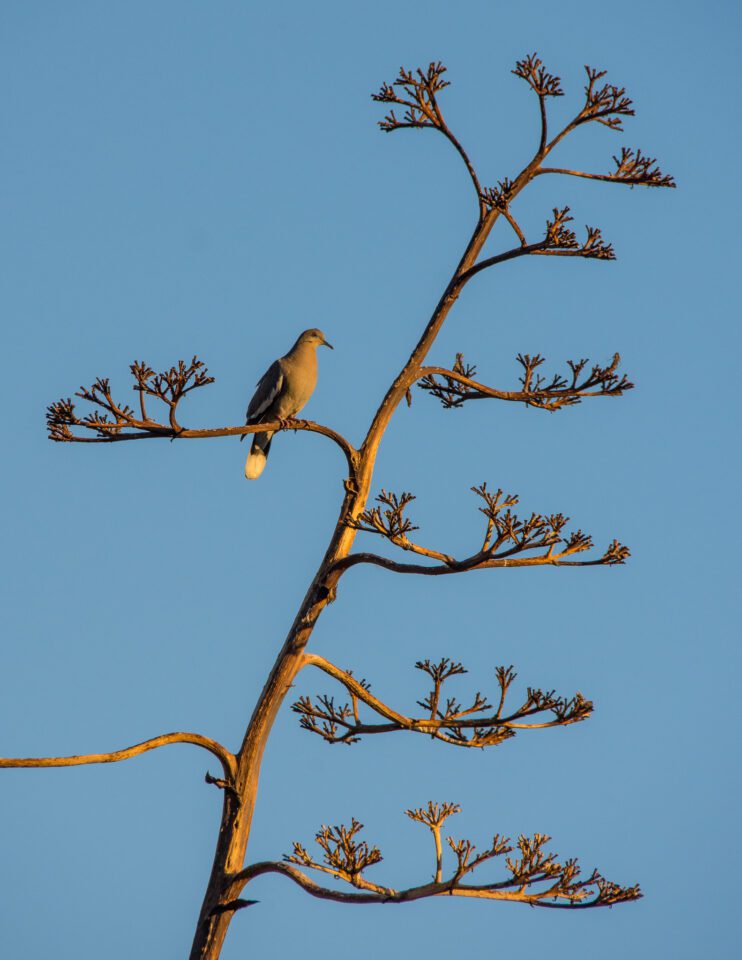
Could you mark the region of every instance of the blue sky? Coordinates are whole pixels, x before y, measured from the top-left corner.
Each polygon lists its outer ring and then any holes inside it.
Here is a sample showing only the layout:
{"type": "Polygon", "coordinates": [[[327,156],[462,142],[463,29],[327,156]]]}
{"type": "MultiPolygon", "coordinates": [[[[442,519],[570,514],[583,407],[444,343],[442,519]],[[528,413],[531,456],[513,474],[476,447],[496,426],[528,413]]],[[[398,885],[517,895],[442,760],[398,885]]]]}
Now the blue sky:
{"type": "MultiPolygon", "coordinates": [[[[555,415],[489,402],[447,412],[421,394],[396,416],[379,455],[375,486],[411,490],[422,542],[461,554],[481,535],[470,486],[484,481],[520,494],[524,511],[565,512],[602,547],[616,536],[632,548],[631,562],[615,569],[493,571],[429,581],[359,567],[349,572],[313,637],[312,649],[372,681],[375,691],[401,710],[425,692],[412,665],[419,658],[452,655],[471,670],[457,690],[494,692],[494,666],[514,663],[522,684],[583,693],[597,703],[593,719],[566,729],[532,733],[480,754],[401,735],[333,748],[303,732],[284,708],[268,748],[249,859],[280,858],[295,838],[308,844],[320,824],[360,819],[386,858],[368,877],[396,886],[425,881],[431,872],[429,841],[401,812],[434,798],[463,805],[450,831],[485,845],[493,833],[549,832],[555,850],[622,883],[640,882],[647,896],[637,905],[571,914],[472,901],[357,908],[317,902],[278,877],[250,887],[260,905],[235,917],[223,957],[315,957],[342,950],[357,957],[446,956],[461,948],[491,953],[693,958],[737,956],[733,857],[737,808],[738,534],[739,443],[735,429],[739,254],[736,93],[740,14],[735,2],[653,4],[635,13],[575,4],[440,3],[179,3],[5,3],[0,10],[2,271],[4,440],[0,754],[10,756],[107,751],[177,728],[198,731],[236,748],[261,686],[331,533],[341,498],[342,457],[326,440],[305,434],[280,436],[258,484],[242,479],[244,447],[231,440],[98,446],[50,444],[43,429],[44,406],[105,374],[125,399],[134,358],[160,368],[198,352],[217,380],[184,403],[187,426],[237,425],[257,379],[304,327],[320,325],[336,348],[321,355],[320,384],[305,413],[356,441],[419,334],[468,238],[475,213],[464,168],[442,138],[415,130],[382,136],[369,94],[399,69],[441,58],[450,68],[445,112],[488,185],[517,172],[537,141],[536,99],[510,72],[517,58],[536,49],[566,87],[553,115],[564,119],[581,98],[583,63],[606,68],[637,104],[623,134],[588,127],[560,149],[560,164],[607,170],[620,145],[641,146],[678,179],[678,191],[651,191],[544,177],[517,201],[523,224],[537,237],[552,206],[571,205],[577,224],[598,224],[618,251],[615,264],[527,257],[477,277],[453,311],[430,360],[447,364],[461,350],[493,386],[515,386],[517,352],[542,352],[556,371],[571,357],[604,361],[618,349],[637,388],[620,400],[596,400],[555,415]]],[[[193,747],[172,747],[123,764],[54,771],[6,771],[0,778],[0,926],[4,954],[36,959],[73,950],[78,957],[186,956],[213,852],[221,797],[202,782],[208,760],[193,747]]],[[[331,690],[306,670],[296,693],[331,690]]],[[[490,239],[492,253],[512,243],[504,230],[490,239]]]]}

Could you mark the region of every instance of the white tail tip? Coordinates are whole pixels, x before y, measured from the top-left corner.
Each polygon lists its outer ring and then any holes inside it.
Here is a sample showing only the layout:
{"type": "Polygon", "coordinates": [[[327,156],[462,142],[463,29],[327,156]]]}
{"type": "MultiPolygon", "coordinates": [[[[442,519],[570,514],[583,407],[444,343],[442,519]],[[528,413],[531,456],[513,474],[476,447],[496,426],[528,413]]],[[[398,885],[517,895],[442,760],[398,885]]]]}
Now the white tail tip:
{"type": "Polygon", "coordinates": [[[249,480],[254,480],[260,477],[265,467],[267,458],[264,452],[258,448],[253,452],[248,455],[245,465],[245,477],[249,480]]]}

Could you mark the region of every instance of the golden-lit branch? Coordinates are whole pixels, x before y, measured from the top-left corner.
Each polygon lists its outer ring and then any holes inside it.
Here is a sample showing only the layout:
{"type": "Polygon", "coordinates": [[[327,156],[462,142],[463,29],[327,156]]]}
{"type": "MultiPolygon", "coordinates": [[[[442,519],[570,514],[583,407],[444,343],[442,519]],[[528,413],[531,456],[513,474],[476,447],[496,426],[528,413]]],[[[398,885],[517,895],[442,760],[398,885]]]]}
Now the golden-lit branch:
{"type": "Polygon", "coordinates": [[[181,743],[196,745],[212,753],[220,762],[228,782],[233,780],[236,767],[236,759],[232,753],[219,743],[207,737],[194,733],[177,732],[159,736],[118,751],[104,753],[58,757],[32,758],[0,758],[0,768],[43,768],[77,766],[91,764],[119,762],[163,746],[181,743]]]}
{"type": "Polygon", "coordinates": [[[443,852],[441,840],[441,828],[447,818],[462,811],[459,804],[446,802],[438,803],[428,801],[427,807],[412,809],[405,811],[406,815],[411,819],[428,827],[434,839],[436,866],[434,882],[438,884],[442,883],[443,857],[443,852]]]}
{"type": "Polygon", "coordinates": [[[577,404],[587,397],[618,397],[634,386],[626,376],[617,374],[620,356],[617,352],[607,366],[594,365],[588,370],[588,360],[567,361],[571,376],[555,375],[549,380],[536,372],[545,361],[540,355],[519,354],[517,358],[524,371],[520,379],[523,389],[515,391],[501,391],[475,381],[476,366],[464,363],[463,354],[457,354],[452,368],[421,367],[418,386],[440,400],[445,409],[459,407],[469,400],[496,399],[522,403],[536,408],[553,411],[577,404]]]}
{"type": "Polygon", "coordinates": [[[517,62],[515,68],[512,73],[527,82],[538,96],[541,122],[541,133],[538,154],[544,154],[548,138],[548,125],[546,103],[546,98],[564,96],[560,78],[548,72],[543,65],[541,60],[534,53],[517,62]]]}
{"type": "Polygon", "coordinates": [[[559,174],[600,181],[655,187],[675,188],[676,184],[672,176],[663,174],[661,170],[656,164],[656,160],[647,156],[643,156],[639,148],[635,151],[629,148],[622,147],[620,157],[613,157],[617,169],[608,174],[598,174],[563,168],[539,168],[537,174],[559,174]]]}
{"type": "Polygon", "coordinates": [[[472,841],[446,838],[454,862],[448,878],[443,880],[443,852],[439,832],[446,819],[460,810],[458,804],[429,804],[424,808],[406,810],[407,817],[431,830],[436,848],[436,873],[432,882],[405,889],[372,883],[363,876],[363,870],[382,861],[380,849],[357,839],[363,825],[353,818],[350,826],[321,827],[315,838],[323,854],[320,862],[300,843],[294,842],[292,853],[284,857],[284,863],[265,861],[251,865],[237,875],[229,888],[233,897],[258,876],[274,872],[288,877],[314,896],[346,903],[377,903],[404,902],[445,895],[524,903],[531,906],[570,909],[599,907],[637,900],[642,896],[639,885],[624,887],[607,880],[596,870],[583,880],[576,858],[560,862],[555,854],[545,849],[551,838],[547,835],[519,836],[514,844],[509,838],[495,834],[490,846],[478,853],[472,841]],[[475,884],[461,881],[492,860],[504,861],[503,879],[475,884]],[[298,867],[326,874],[353,887],[355,892],[319,886],[298,867]]]}
{"type": "Polygon", "coordinates": [[[482,271],[506,261],[528,255],[580,257],[586,259],[615,260],[615,253],[612,244],[604,242],[600,228],[585,226],[586,238],[581,244],[572,229],[565,225],[574,220],[569,214],[569,206],[561,209],[553,208],[553,220],[547,220],[545,237],[540,241],[528,244],[520,229],[507,210],[498,211],[505,214],[521,240],[521,246],[487,258],[478,262],[458,276],[457,287],[461,288],[472,278],[482,271]]]}
{"type": "Polygon", "coordinates": [[[335,562],[335,570],[342,571],[361,563],[371,563],[396,572],[429,575],[443,575],[497,567],[514,567],[543,565],[562,566],[613,565],[624,563],[630,554],[629,549],[614,540],[600,557],[590,560],[573,560],[574,556],[593,548],[592,538],[580,530],[567,534],[563,532],[569,519],[562,514],[542,515],[534,513],[526,519],[518,518],[509,508],[519,503],[515,495],[504,496],[502,489],[492,493],[485,483],[472,489],[486,504],[478,509],[487,517],[487,527],[482,547],[469,557],[459,560],[439,551],[420,546],[408,539],[407,532],[416,529],[402,513],[414,497],[406,492],[400,499],[385,491],[376,499],[389,506],[385,512],[377,508],[366,509],[356,517],[345,517],[345,523],[353,529],[382,536],[395,546],[429,558],[442,560],[441,565],[433,566],[397,563],[384,557],[362,552],[351,554],[335,562]]]}
{"type": "Polygon", "coordinates": [[[135,362],[130,366],[135,382],[133,388],[140,396],[140,417],[136,416],[130,407],[113,399],[108,378],[98,378],[90,388],[82,388],[74,395],[93,405],[95,410],[83,417],[78,416],[72,398],[62,399],[48,406],[46,419],[49,438],[54,441],[95,443],[160,438],[175,440],[238,437],[266,430],[295,430],[317,433],[332,440],[342,449],[353,477],[359,455],[354,447],[338,432],[328,427],[306,420],[290,419],[233,427],[206,429],[186,429],[179,424],[176,415],[179,402],[191,391],[214,382],[203,363],[195,356],[188,366],[182,360],[169,370],[156,374],[143,362],[135,362]],[[168,412],[168,422],[159,422],[148,416],[145,401],[146,396],[155,398],[165,404],[168,412]],[[94,436],[82,436],[73,429],[90,431],[94,436]]]}
{"type": "Polygon", "coordinates": [[[675,187],[674,177],[662,173],[655,159],[623,146],[619,157],[613,157],[616,167],[612,174],[596,174],[564,168],[542,166],[544,160],[565,137],[578,127],[590,122],[596,122],[620,131],[623,117],[634,115],[632,102],[623,89],[610,84],[597,84],[606,74],[586,65],[587,81],[584,103],[578,114],[549,141],[546,99],[563,96],[560,77],[548,72],[535,53],[519,60],[513,73],[527,82],[539,99],[541,131],[538,149],[533,158],[513,180],[507,177],[499,181],[497,187],[485,187],[480,192],[480,201],[493,219],[502,214],[518,237],[521,247],[479,261],[458,276],[457,282],[460,287],[482,270],[514,258],[529,254],[580,257],[592,259],[616,259],[611,245],[604,242],[597,228],[587,227],[587,240],[580,245],[571,231],[565,233],[560,229],[565,221],[568,208],[554,211],[557,222],[548,226],[546,239],[529,245],[510,208],[512,202],[532,179],[544,173],[560,174],[633,185],[675,187]]]}
{"type": "Polygon", "coordinates": [[[454,697],[442,698],[442,686],[452,677],[468,673],[461,663],[445,658],[436,663],[426,660],[416,662],[415,667],[430,677],[433,686],[425,698],[416,702],[427,714],[421,717],[410,717],[393,710],[370,692],[370,685],[364,680],[357,680],[351,672],[342,670],[320,656],[304,653],[303,664],[319,668],[344,686],[351,698],[351,703],[336,704],[333,696],[321,695],[315,698],[301,696],[291,707],[299,715],[301,727],[320,736],[329,743],[353,744],[365,735],[406,731],[424,734],[456,746],[482,748],[500,744],[520,731],[564,726],[588,719],[594,706],[578,692],[571,698],[557,696],[554,692],[528,687],[525,698],[517,708],[505,714],[504,708],[509,689],[517,676],[512,667],[497,667],[495,672],[499,690],[497,710],[477,691],[468,706],[464,706],[454,697]],[[371,723],[360,720],[359,701],[387,722],[371,723]],[[532,719],[549,713],[549,719],[532,719]]]}
{"type": "Polygon", "coordinates": [[[625,89],[608,83],[598,86],[598,81],[605,77],[607,71],[599,71],[586,65],[585,69],[588,81],[585,87],[585,101],[577,115],[550,141],[542,145],[536,156],[539,163],[568,135],[579,126],[592,122],[597,122],[611,129],[621,131],[623,117],[634,115],[633,102],[625,93],[625,89]]]}
{"type": "Polygon", "coordinates": [[[382,488],[382,493],[376,497],[377,501],[388,508],[382,512],[382,507],[365,508],[357,517],[347,517],[347,525],[357,530],[381,535],[397,546],[426,557],[452,564],[453,558],[445,554],[422,547],[409,540],[407,534],[417,529],[403,514],[406,506],[416,498],[410,493],[404,492],[398,497],[393,493],[388,493],[382,488]]]}
{"type": "Polygon", "coordinates": [[[482,200],[482,189],[477,175],[469,156],[444,119],[436,95],[450,83],[442,78],[447,69],[439,62],[431,62],[426,70],[417,69],[413,71],[402,68],[393,84],[384,83],[378,93],[371,95],[374,101],[398,105],[406,108],[402,119],[398,119],[393,109],[378,124],[385,133],[404,128],[438,129],[456,149],[464,163],[475,190],[480,210],[480,219],[486,210],[482,200]]]}

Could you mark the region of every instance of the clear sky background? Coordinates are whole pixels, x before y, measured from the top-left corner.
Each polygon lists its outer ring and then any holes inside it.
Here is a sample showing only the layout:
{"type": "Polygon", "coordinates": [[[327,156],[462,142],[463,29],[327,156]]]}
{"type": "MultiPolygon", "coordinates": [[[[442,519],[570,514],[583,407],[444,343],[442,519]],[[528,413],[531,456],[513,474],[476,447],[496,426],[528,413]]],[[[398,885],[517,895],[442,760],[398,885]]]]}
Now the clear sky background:
{"type": "MultiPolygon", "coordinates": [[[[523,224],[537,237],[552,206],[571,205],[578,225],[599,224],[618,252],[616,264],[531,257],[477,277],[454,310],[430,359],[445,364],[462,350],[486,382],[508,389],[517,384],[517,352],[542,352],[557,371],[569,357],[605,361],[618,349],[637,388],[620,400],[595,400],[555,415],[492,402],[447,412],[422,393],[398,413],[381,450],[374,485],[413,491],[422,542],[461,555],[478,542],[481,524],[469,486],[483,482],[521,494],[524,511],[565,512],[603,548],[615,536],[634,551],[625,568],[494,571],[430,581],[359,567],[350,572],[312,639],[312,649],[366,677],[389,703],[408,710],[426,690],[413,662],[449,654],[471,669],[456,690],[494,692],[494,666],[513,663],[521,684],[583,693],[597,703],[594,718],[563,730],[534,732],[484,752],[459,750],[415,736],[375,737],[348,749],[327,746],[282,710],[267,751],[249,859],[280,858],[295,838],[309,844],[319,824],[360,819],[386,859],[368,877],[397,887],[428,880],[432,843],[401,811],[434,798],[463,805],[450,831],[484,846],[494,833],[549,832],[553,849],[647,894],[639,904],[571,914],[479,901],[431,901],[399,907],[351,907],[315,901],[281,877],[260,879],[249,891],[261,904],[234,918],[224,958],[457,956],[737,957],[738,677],[739,434],[735,426],[739,350],[739,4],[664,2],[640,6],[481,2],[450,3],[16,2],[0,6],[3,389],[4,430],[0,754],[15,756],[109,751],[173,729],[200,731],[236,748],[271,663],[327,543],[341,500],[342,457],[323,437],[280,435],[259,483],[242,479],[245,448],[233,440],[56,446],[45,439],[44,406],[105,374],[126,400],[131,360],[143,358],[158,369],[198,352],[217,379],[182,407],[187,426],[237,425],[256,380],[305,326],[320,326],[337,349],[322,352],[320,384],[305,414],[359,441],[387,386],[409,354],[469,236],[475,212],[465,171],[443,138],[429,132],[380,133],[370,93],[399,69],[440,58],[450,67],[444,109],[488,185],[517,172],[537,144],[537,99],[510,72],[517,58],[537,49],[567,90],[553,116],[564,119],[581,103],[584,62],[604,68],[636,101],[623,135],[592,125],[562,146],[559,163],[607,171],[620,145],[641,146],[678,179],[673,192],[544,177],[516,202],[523,224]]],[[[0,781],[0,950],[5,957],[182,958],[187,954],[213,851],[222,797],[202,780],[210,758],[198,749],[179,745],[116,765],[47,771],[3,771],[0,781]]],[[[305,671],[296,692],[331,691],[331,685],[305,671]]],[[[492,253],[512,245],[502,226],[489,241],[492,253]]]]}

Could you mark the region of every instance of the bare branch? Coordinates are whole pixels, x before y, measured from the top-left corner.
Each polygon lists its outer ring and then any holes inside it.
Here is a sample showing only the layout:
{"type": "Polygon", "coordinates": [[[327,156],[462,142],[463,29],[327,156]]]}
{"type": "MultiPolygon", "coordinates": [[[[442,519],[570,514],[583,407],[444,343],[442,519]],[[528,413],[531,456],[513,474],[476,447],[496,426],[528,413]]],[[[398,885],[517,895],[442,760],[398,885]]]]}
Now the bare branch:
{"type": "Polygon", "coordinates": [[[478,262],[458,276],[456,282],[457,288],[461,288],[475,275],[488,268],[513,259],[543,251],[547,247],[548,243],[545,239],[541,241],[512,249],[500,254],[490,257],[478,262]]]}
{"type": "MultiPolygon", "coordinates": [[[[574,219],[569,214],[569,206],[561,209],[553,208],[553,219],[547,220],[545,237],[541,241],[530,244],[523,244],[519,247],[480,261],[458,275],[455,284],[457,289],[461,289],[471,278],[489,267],[526,255],[543,255],[580,257],[590,259],[615,260],[615,253],[611,244],[607,244],[603,241],[600,229],[586,226],[586,239],[582,244],[578,243],[575,233],[566,225],[574,219]]],[[[521,236],[519,228],[515,231],[521,236]]]]}
{"type": "Polygon", "coordinates": [[[357,469],[358,451],[340,434],[331,428],[306,420],[289,419],[272,422],[211,429],[186,429],[179,424],[176,417],[177,406],[187,393],[214,382],[203,363],[195,357],[189,366],[183,362],[157,375],[143,362],[134,362],[130,367],[135,382],[133,388],[140,396],[141,419],[135,416],[131,408],[113,400],[108,378],[98,378],[90,388],[82,388],[74,395],[92,404],[96,409],[84,417],[78,417],[71,397],[48,405],[46,416],[49,439],[59,442],[116,442],[130,440],[161,438],[176,440],[242,436],[264,431],[298,430],[320,434],[332,440],[344,453],[352,477],[357,469]],[[164,403],[168,410],[168,421],[164,423],[147,418],[144,396],[154,397],[164,403]],[[95,434],[91,436],[82,436],[73,432],[72,427],[95,434]]]}
{"type": "Polygon", "coordinates": [[[655,159],[642,155],[640,148],[635,151],[629,148],[623,147],[619,157],[612,157],[617,168],[612,173],[606,174],[589,173],[565,168],[541,168],[537,170],[537,174],[560,174],[601,181],[653,187],[676,188],[676,182],[672,176],[663,174],[655,159]]]}
{"type": "MultiPolygon", "coordinates": [[[[592,174],[564,168],[542,168],[543,160],[565,137],[580,125],[593,121],[601,123],[613,129],[621,129],[622,118],[634,114],[632,101],[625,94],[625,90],[610,84],[597,85],[606,73],[586,66],[588,80],[585,90],[585,100],[580,112],[549,142],[546,102],[547,98],[563,95],[560,78],[548,72],[534,52],[518,62],[513,73],[527,82],[539,98],[541,129],[539,146],[533,158],[513,181],[508,178],[499,182],[497,189],[487,188],[480,193],[482,201],[492,217],[501,212],[518,236],[523,253],[528,246],[534,246],[527,252],[565,256],[585,256],[603,259],[614,259],[612,248],[599,241],[599,232],[588,230],[588,243],[578,252],[578,244],[571,249],[547,250],[548,245],[528,245],[522,231],[510,212],[510,203],[534,177],[543,173],[559,173],[592,179],[652,186],[675,187],[673,178],[662,173],[653,158],[643,156],[641,152],[623,148],[620,157],[613,157],[617,169],[610,175],[592,174]]],[[[505,255],[491,258],[469,270],[468,280],[478,270],[512,258],[516,252],[510,251],[505,255]]]]}
{"type": "Polygon", "coordinates": [[[308,893],[320,899],[352,904],[386,902],[390,897],[385,898],[374,892],[368,893],[347,892],[323,887],[312,880],[303,872],[290,864],[285,862],[261,861],[250,866],[239,873],[234,884],[243,886],[259,876],[269,873],[278,873],[291,879],[308,893]]]}
{"type": "Polygon", "coordinates": [[[388,508],[382,512],[381,507],[366,508],[357,517],[347,516],[344,521],[346,525],[356,530],[381,535],[396,546],[423,556],[451,563],[452,558],[439,552],[422,547],[409,540],[407,534],[417,529],[404,515],[405,508],[416,497],[404,491],[399,497],[393,493],[389,493],[382,488],[381,494],[376,497],[377,501],[388,508]]]}
{"type": "Polygon", "coordinates": [[[358,886],[378,890],[375,886],[368,883],[361,875],[364,870],[382,860],[381,853],[376,846],[370,847],[366,842],[355,839],[364,826],[353,817],[350,827],[323,825],[314,839],[322,849],[324,865],[317,864],[302,845],[294,842],[292,855],[283,858],[288,862],[311,867],[358,886]]]}
{"type": "Polygon", "coordinates": [[[226,777],[230,782],[234,779],[236,764],[236,757],[221,744],[207,737],[195,733],[175,732],[153,738],[124,749],[108,753],[39,758],[0,758],[0,768],[38,768],[61,767],[117,762],[131,758],[162,746],[179,743],[185,743],[202,747],[211,753],[220,761],[226,777]]]}
{"type": "Polygon", "coordinates": [[[537,156],[543,156],[545,152],[548,138],[548,126],[546,104],[546,98],[563,96],[560,77],[547,72],[541,61],[535,52],[516,63],[516,67],[511,73],[525,80],[538,96],[539,102],[541,125],[541,133],[537,156]]]}
{"type": "Polygon", "coordinates": [[[426,808],[418,808],[405,811],[406,815],[414,821],[421,823],[429,828],[434,839],[436,858],[436,868],[434,880],[439,885],[442,881],[442,870],[443,862],[441,838],[441,828],[446,819],[450,816],[460,812],[461,808],[458,804],[448,803],[436,803],[429,801],[426,808]]]}
{"type": "Polygon", "coordinates": [[[437,101],[437,94],[451,84],[442,78],[447,68],[440,62],[431,62],[425,71],[418,69],[414,71],[401,68],[395,81],[391,84],[384,83],[378,93],[371,95],[374,101],[398,105],[406,108],[403,116],[400,120],[392,109],[378,125],[385,132],[408,128],[430,128],[439,130],[456,149],[464,163],[475,190],[481,217],[484,212],[480,182],[470,158],[460,142],[452,132],[445,121],[437,101]]]}
{"type": "Polygon", "coordinates": [[[588,81],[585,87],[585,100],[583,106],[576,116],[549,142],[537,157],[539,163],[568,135],[580,125],[594,121],[616,130],[622,130],[622,117],[635,115],[632,102],[625,94],[625,89],[608,84],[598,87],[596,82],[605,76],[606,71],[598,71],[585,65],[588,81]]]}
{"type": "Polygon", "coordinates": [[[336,704],[334,698],[324,694],[314,699],[302,695],[291,707],[299,715],[301,728],[320,736],[328,743],[354,744],[364,735],[406,731],[424,734],[453,745],[479,749],[500,744],[516,735],[517,731],[564,726],[587,719],[593,710],[593,704],[578,692],[571,698],[557,696],[553,690],[547,691],[529,687],[522,703],[508,715],[502,716],[508,690],[517,676],[511,667],[496,667],[496,677],[500,690],[498,707],[496,713],[478,690],[468,706],[463,706],[455,697],[441,698],[442,685],[451,678],[467,673],[462,664],[445,658],[436,663],[426,660],[416,662],[415,667],[430,677],[433,685],[426,697],[417,703],[427,712],[425,717],[409,717],[391,708],[371,693],[369,685],[317,655],[305,654],[302,664],[316,666],[342,684],[356,702],[355,709],[348,704],[336,704]],[[369,723],[359,719],[357,701],[361,702],[387,722],[369,723]],[[540,714],[551,714],[549,719],[533,720],[540,714]]]}
{"type": "Polygon", "coordinates": [[[496,399],[524,403],[535,408],[553,411],[578,404],[586,397],[617,397],[634,387],[625,374],[620,376],[616,373],[621,357],[617,352],[607,366],[593,365],[588,371],[586,358],[567,362],[570,369],[570,377],[555,375],[549,380],[536,372],[545,361],[541,355],[519,354],[517,358],[524,371],[520,379],[523,389],[518,391],[503,391],[481,384],[474,379],[476,366],[464,363],[463,354],[457,354],[452,368],[421,367],[418,386],[439,399],[445,409],[461,407],[467,400],[496,399]]]}
{"type": "Polygon", "coordinates": [[[471,841],[446,839],[456,861],[454,871],[448,879],[442,880],[442,850],[439,843],[441,827],[446,818],[460,811],[458,805],[429,803],[427,807],[406,811],[407,816],[430,829],[436,842],[436,874],[433,882],[402,890],[367,882],[361,873],[365,868],[381,861],[380,850],[356,839],[363,826],[353,818],[350,828],[323,826],[315,837],[324,854],[321,864],[300,843],[295,843],[292,854],[284,858],[284,863],[265,861],[251,865],[237,875],[230,886],[230,894],[241,891],[245,885],[264,873],[277,872],[289,877],[314,896],[349,903],[407,902],[435,896],[460,896],[525,903],[531,906],[572,909],[605,906],[636,900],[642,896],[639,886],[624,887],[606,880],[596,870],[583,881],[577,860],[571,859],[560,862],[555,854],[544,850],[551,837],[538,833],[531,837],[519,836],[514,846],[508,838],[495,834],[490,846],[477,855],[471,841]],[[500,881],[478,884],[463,884],[462,878],[478,869],[485,861],[505,857],[506,877],[500,881]],[[298,866],[325,873],[364,892],[352,893],[316,885],[298,866]],[[506,855],[517,848],[520,855],[516,860],[506,855]]]}
{"type": "MultiPolygon", "coordinates": [[[[459,561],[446,554],[415,545],[414,552],[433,558],[440,557],[444,562],[438,566],[427,566],[399,563],[370,553],[356,553],[337,560],[333,565],[334,572],[341,572],[359,563],[371,563],[399,573],[414,573],[432,576],[498,567],[515,567],[545,565],[560,566],[621,565],[630,555],[629,549],[614,540],[599,559],[577,561],[571,557],[591,549],[593,545],[591,537],[578,530],[568,534],[563,532],[569,518],[561,514],[546,515],[532,514],[526,519],[519,519],[509,508],[518,502],[517,497],[510,495],[503,500],[501,489],[492,495],[485,484],[470,489],[486,503],[480,510],[489,520],[482,549],[459,561]],[[532,551],[543,551],[535,556],[519,556],[532,551]]],[[[394,545],[403,546],[396,539],[385,535],[394,545]]],[[[354,523],[346,518],[344,522],[348,525],[354,523]]],[[[382,533],[371,528],[369,532],[382,533]]],[[[407,503],[412,495],[406,494],[407,503]]],[[[411,545],[403,549],[413,549],[411,545]]]]}

